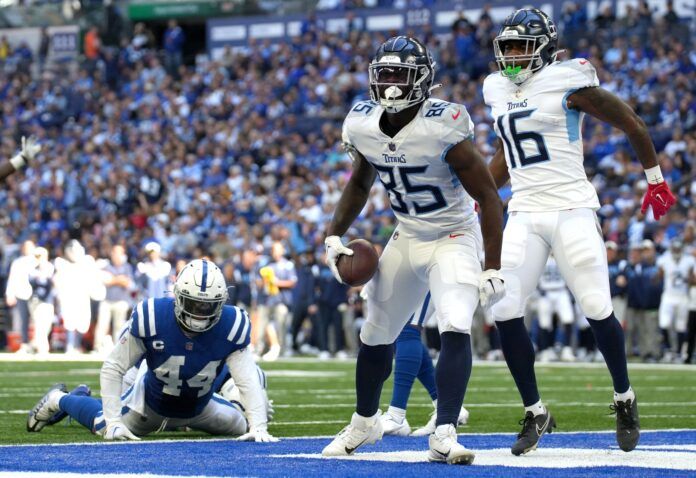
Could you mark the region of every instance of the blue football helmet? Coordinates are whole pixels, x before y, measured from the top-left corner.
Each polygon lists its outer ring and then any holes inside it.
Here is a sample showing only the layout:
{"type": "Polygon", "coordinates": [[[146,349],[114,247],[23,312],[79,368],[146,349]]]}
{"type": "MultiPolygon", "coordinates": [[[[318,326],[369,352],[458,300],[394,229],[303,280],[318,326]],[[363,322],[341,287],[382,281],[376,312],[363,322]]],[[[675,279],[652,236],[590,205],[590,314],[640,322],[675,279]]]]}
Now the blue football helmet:
{"type": "Polygon", "coordinates": [[[558,36],[556,28],[552,20],[543,12],[535,8],[519,9],[506,18],[498,35],[494,40],[494,49],[496,60],[502,75],[518,85],[530,78],[533,74],[554,61],[558,52],[558,36]],[[505,55],[505,43],[511,41],[525,43],[525,53],[521,55],[505,55]]]}

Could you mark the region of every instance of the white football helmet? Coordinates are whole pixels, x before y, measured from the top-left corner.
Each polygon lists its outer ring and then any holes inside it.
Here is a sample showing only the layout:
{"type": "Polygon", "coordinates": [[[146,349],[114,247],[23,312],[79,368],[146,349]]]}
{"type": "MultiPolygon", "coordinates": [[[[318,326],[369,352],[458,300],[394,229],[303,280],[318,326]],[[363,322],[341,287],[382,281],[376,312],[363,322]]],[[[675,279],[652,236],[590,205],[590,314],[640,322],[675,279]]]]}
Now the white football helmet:
{"type": "Polygon", "coordinates": [[[205,259],[195,259],[187,264],[180,272],[176,279],[173,291],[175,299],[175,317],[181,327],[190,332],[199,333],[209,330],[220,320],[222,309],[228,297],[227,287],[222,271],[212,262],[205,259]]]}

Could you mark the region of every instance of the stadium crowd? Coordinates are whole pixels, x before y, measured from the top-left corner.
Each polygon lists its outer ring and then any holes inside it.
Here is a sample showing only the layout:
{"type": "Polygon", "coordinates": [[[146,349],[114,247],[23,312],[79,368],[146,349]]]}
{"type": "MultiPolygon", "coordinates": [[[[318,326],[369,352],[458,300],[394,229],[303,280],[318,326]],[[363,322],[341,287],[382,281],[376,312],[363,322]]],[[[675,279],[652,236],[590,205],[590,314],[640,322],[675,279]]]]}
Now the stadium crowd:
{"type": "MultiPolygon", "coordinates": [[[[195,66],[181,63],[182,33],[173,21],[160,43],[143,26],[117,47],[102,47],[94,29],[83,63],[36,67],[30,52],[7,45],[0,80],[2,158],[14,155],[21,135],[36,135],[44,146],[40,160],[24,173],[8,178],[0,191],[0,243],[3,259],[0,274],[7,283],[6,302],[13,308],[22,351],[108,349],[108,339],[127,318],[128,308],[138,299],[168,292],[176,270],[190,258],[208,256],[222,267],[232,288],[231,301],[249,308],[255,318],[254,344],[268,360],[293,350],[342,355],[356,348],[355,326],[362,314],[358,292],[336,283],[323,262],[323,233],[352,168],[341,147],[341,121],[351,104],[367,97],[367,65],[377,46],[391,34],[359,31],[354,24],[340,34],[328,34],[315,19],[303,23],[302,33],[289,44],[254,42],[240,50],[227,49],[217,62],[197,58],[195,66]],[[58,316],[69,333],[65,344],[43,341],[58,316]],[[29,344],[29,316],[42,339],[29,344]],[[94,323],[92,346],[79,339],[94,323]]],[[[693,167],[696,162],[696,52],[693,27],[671,12],[659,18],[643,5],[620,18],[605,9],[592,20],[579,4],[569,3],[557,20],[566,58],[583,57],[593,62],[603,86],[627,101],[649,125],[663,173],[680,201],[660,222],[640,213],[640,201],[646,186],[643,173],[622,133],[588,119],[584,132],[587,171],[599,192],[601,229],[622,265],[628,285],[614,288],[618,298],[629,300],[624,319],[628,329],[642,311],[659,309],[661,279],[636,282],[655,255],[669,250],[670,241],[682,239],[685,255],[696,254],[696,184],[693,167]],[[632,252],[652,248],[652,258],[632,252]]],[[[487,159],[494,153],[495,134],[480,89],[485,75],[496,69],[492,44],[497,28],[486,9],[476,21],[459,16],[448,35],[436,35],[428,29],[412,32],[430,46],[438,65],[436,97],[465,104],[476,126],[475,143],[487,159]]],[[[363,212],[348,234],[384,245],[395,228],[387,197],[382,187],[375,187],[363,212]]],[[[645,359],[656,359],[678,350],[660,337],[656,317],[639,331],[660,338],[657,350],[644,351],[645,337],[637,337],[630,348],[645,359]]],[[[691,315],[696,321],[696,303],[692,286],[691,315]]],[[[481,341],[476,347],[482,355],[489,346],[481,341]]]]}

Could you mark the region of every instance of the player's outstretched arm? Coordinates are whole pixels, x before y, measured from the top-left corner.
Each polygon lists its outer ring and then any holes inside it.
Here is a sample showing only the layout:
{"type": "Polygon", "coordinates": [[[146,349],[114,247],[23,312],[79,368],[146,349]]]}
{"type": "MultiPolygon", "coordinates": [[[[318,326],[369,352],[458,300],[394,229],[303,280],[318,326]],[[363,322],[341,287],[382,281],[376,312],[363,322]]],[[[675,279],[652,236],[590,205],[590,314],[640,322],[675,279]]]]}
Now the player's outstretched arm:
{"type": "Polygon", "coordinates": [[[256,364],[248,347],[230,354],[226,360],[232,378],[239,389],[242,401],[246,406],[246,413],[249,424],[249,432],[239,437],[238,440],[244,441],[267,442],[278,442],[277,438],[273,437],[267,430],[267,407],[261,384],[258,377],[256,364]]]}
{"type": "Polygon", "coordinates": [[[41,148],[34,137],[28,137],[30,138],[21,137],[22,147],[19,153],[7,161],[0,164],[0,181],[4,180],[6,177],[23,168],[29,163],[33,161],[35,156],[40,152],[41,148]]]}
{"type": "Polygon", "coordinates": [[[121,411],[122,407],[121,398],[122,383],[124,374],[142,358],[145,352],[145,347],[142,340],[132,335],[129,321],[122,331],[114,348],[102,366],[100,374],[100,382],[103,414],[106,424],[106,430],[103,436],[109,440],[139,440],[121,421],[121,411]]]}
{"type": "Polygon", "coordinates": [[[494,181],[483,159],[478,152],[471,140],[466,140],[459,143],[450,150],[445,159],[451,167],[468,193],[478,202],[481,212],[481,226],[484,242],[485,258],[484,270],[479,279],[479,294],[481,306],[486,308],[492,305],[503,297],[505,293],[503,278],[500,274],[503,218],[503,207],[494,181]]]}
{"type": "Polygon", "coordinates": [[[566,106],[570,109],[580,110],[625,132],[629,141],[645,171],[648,183],[648,191],[643,201],[641,212],[646,213],[648,206],[652,206],[654,217],[658,219],[667,212],[676,200],[663,177],[658,164],[655,150],[646,124],[625,102],[610,92],[600,87],[588,87],[577,91],[568,97],[566,106]]]}
{"type": "Polygon", "coordinates": [[[488,167],[497,188],[499,189],[505,185],[510,179],[509,172],[505,159],[505,156],[502,142],[498,138],[496,146],[496,151],[488,167]]]}
{"type": "Polygon", "coordinates": [[[353,251],[343,245],[340,237],[345,233],[361,211],[368,199],[369,193],[376,176],[376,170],[357,150],[350,145],[346,145],[346,149],[353,159],[353,173],[339,200],[331,222],[327,229],[327,236],[325,240],[326,254],[326,262],[337,281],[343,283],[336,265],[340,255],[352,255],[353,251]]]}

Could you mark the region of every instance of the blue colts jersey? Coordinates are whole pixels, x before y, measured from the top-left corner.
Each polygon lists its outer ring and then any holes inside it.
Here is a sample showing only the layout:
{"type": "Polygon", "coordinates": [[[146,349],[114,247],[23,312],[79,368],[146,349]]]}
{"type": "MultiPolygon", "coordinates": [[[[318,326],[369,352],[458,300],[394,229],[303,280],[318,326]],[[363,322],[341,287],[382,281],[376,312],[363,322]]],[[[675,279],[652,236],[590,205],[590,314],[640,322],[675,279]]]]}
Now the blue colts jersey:
{"type": "Polygon", "coordinates": [[[148,369],[145,379],[145,403],[154,411],[163,416],[175,418],[191,418],[201,413],[213,394],[213,383],[225,363],[226,358],[234,352],[249,346],[251,328],[248,314],[238,307],[224,306],[220,320],[212,329],[192,337],[185,335],[175,319],[174,308],[175,303],[173,298],[156,298],[141,302],[133,311],[130,333],[144,342],[146,351],[144,356],[148,369]]]}

